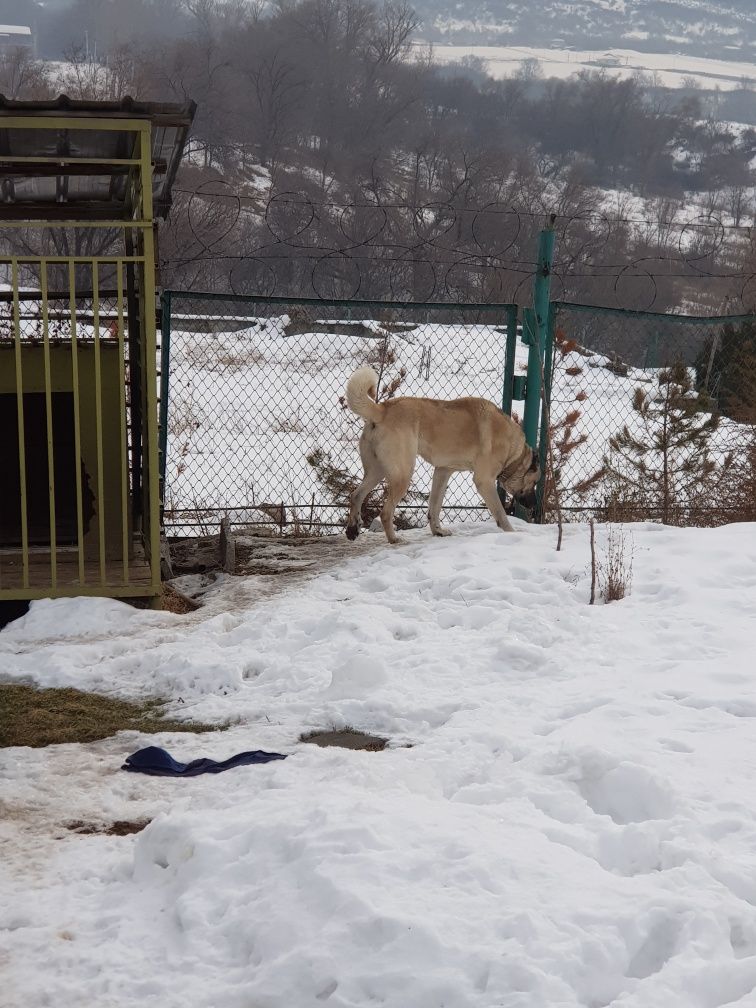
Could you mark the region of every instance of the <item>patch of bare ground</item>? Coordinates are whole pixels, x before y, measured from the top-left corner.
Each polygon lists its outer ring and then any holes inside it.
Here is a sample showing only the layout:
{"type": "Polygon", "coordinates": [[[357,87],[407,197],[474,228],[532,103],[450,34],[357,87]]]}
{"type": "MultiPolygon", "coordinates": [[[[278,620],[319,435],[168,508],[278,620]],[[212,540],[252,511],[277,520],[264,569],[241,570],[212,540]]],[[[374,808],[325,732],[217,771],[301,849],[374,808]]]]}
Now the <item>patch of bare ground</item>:
{"type": "Polygon", "coordinates": [[[299,742],[310,743],[323,747],[328,747],[332,746],[361,751],[381,751],[386,748],[389,740],[385,738],[369,734],[350,727],[340,729],[320,730],[313,731],[300,735],[299,742]]]}

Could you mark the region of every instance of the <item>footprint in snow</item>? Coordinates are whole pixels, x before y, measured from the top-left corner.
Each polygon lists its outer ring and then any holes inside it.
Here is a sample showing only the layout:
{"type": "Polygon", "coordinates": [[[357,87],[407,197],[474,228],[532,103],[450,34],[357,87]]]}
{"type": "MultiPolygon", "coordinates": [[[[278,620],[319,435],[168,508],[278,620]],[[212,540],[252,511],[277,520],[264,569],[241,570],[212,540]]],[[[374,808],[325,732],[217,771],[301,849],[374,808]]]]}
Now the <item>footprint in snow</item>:
{"type": "Polygon", "coordinates": [[[644,979],[660,971],[677,951],[681,927],[678,921],[669,917],[663,917],[653,925],[640,945],[633,955],[627,967],[626,976],[638,979],[644,979]]]}
{"type": "Polygon", "coordinates": [[[598,759],[587,756],[581,760],[581,773],[575,781],[580,793],[590,808],[598,815],[607,815],[616,823],[622,825],[669,818],[674,811],[674,800],[668,788],[661,783],[644,767],[626,761],[606,768],[600,765],[607,757],[597,753],[598,759]]]}

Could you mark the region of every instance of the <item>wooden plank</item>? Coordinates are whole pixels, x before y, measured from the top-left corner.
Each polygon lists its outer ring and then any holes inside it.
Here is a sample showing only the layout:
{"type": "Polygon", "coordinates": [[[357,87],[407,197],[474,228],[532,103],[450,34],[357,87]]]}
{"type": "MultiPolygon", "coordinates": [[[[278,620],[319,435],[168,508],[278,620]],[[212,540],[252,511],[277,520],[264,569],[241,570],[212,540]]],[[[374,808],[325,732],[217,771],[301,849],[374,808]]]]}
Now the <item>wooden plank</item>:
{"type": "MultiPolygon", "coordinates": [[[[85,582],[80,581],[79,557],[77,549],[59,549],[56,553],[57,588],[77,586],[87,589],[87,595],[104,588],[102,595],[118,594],[118,588],[128,588],[133,595],[135,588],[143,588],[145,595],[151,594],[150,589],[152,578],[150,565],[141,546],[129,562],[129,584],[123,585],[123,563],[121,558],[108,560],[105,566],[105,582],[100,582],[101,570],[99,556],[85,561],[85,582]]],[[[0,555],[0,584],[4,593],[24,587],[22,556],[20,550],[1,550],[0,555]]],[[[49,550],[31,549],[28,554],[28,588],[50,588],[52,595],[51,576],[51,560],[49,550]]]]}

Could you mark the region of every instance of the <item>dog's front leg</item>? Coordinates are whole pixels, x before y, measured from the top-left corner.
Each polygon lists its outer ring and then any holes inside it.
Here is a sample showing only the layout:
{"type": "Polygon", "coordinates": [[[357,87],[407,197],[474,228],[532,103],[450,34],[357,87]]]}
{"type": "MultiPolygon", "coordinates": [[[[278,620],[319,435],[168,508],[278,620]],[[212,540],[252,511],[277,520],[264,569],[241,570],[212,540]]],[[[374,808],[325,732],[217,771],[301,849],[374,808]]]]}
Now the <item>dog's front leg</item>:
{"type": "Polygon", "coordinates": [[[438,467],[434,471],[430,496],[428,516],[431,531],[434,536],[451,536],[451,531],[440,526],[440,514],[445,493],[453,470],[438,467]]]}
{"type": "Polygon", "coordinates": [[[504,531],[510,532],[514,531],[503,506],[499,498],[496,486],[496,477],[486,473],[474,472],[473,477],[475,486],[499,528],[504,531]]]}

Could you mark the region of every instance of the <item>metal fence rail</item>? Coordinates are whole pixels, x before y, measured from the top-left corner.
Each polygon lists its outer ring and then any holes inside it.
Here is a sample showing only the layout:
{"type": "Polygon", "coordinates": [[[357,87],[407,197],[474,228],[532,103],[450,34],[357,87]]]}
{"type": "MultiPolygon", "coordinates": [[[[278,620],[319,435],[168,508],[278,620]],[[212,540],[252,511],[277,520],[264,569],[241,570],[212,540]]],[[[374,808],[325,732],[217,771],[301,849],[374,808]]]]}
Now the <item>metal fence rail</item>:
{"type": "MultiPolygon", "coordinates": [[[[348,377],[359,366],[370,363],[380,376],[380,395],[416,395],[446,398],[468,395],[484,396],[511,408],[502,388],[512,389],[518,309],[512,305],[417,304],[374,301],[329,301],[166,292],[163,297],[162,456],[164,467],[164,523],[169,533],[191,534],[215,528],[225,514],[234,525],[275,527],[281,532],[315,532],[343,526],[349,488],[362,478],[358,444],[363,422],[345,407],[343,396],[348,377]]],[[[468,475],[458,474],[449,486],[445,512],[450,520],[488,516],[468,475]]],[[[409,525],[424,525],[431,469],[420,460],[399,518],[409,525]]]]}
{"type": "MultiPolygon", "coordinates": [[[[756,464],[756,315],[700,317],[601,308],[558,302],[552,304],[550,331],[554,341],[550,418],[558,488],[563,515],[580,520],[592,514],[626,520],[662,520],[676,524],[716,524],[745,518],[748,510],[743,490],[749,478],[742,466],[756,464]],[[704,438],[690,440],[690,430],[706,424],[712,414],[720,415],[704,438]],[[730,485],[737,472],[739,483],[730,485]]],[[[547,515],[554,512],[553,486],[547,500],[547,515]]]]}

